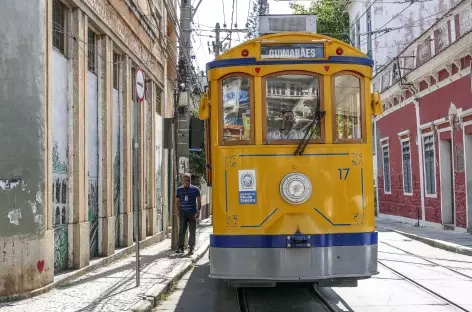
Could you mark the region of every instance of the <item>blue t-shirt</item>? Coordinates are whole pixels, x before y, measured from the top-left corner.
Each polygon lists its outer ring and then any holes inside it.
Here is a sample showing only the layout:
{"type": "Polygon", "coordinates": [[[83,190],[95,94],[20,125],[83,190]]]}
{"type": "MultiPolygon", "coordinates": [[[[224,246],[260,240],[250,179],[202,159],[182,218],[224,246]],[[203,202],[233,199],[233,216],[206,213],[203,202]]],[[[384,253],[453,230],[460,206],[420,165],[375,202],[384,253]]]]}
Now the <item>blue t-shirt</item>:
{"type": "Polygon", "coordinates": [[[176,197],[180,199],[180,211],[186,214],[195,214],[197,211],[197,203],[196,198],[201,196],[200,195],[200,190],[196,187],[192,185],[190,185],[187,189],[183,186],[178,187],[176,193],[176,197]]]}

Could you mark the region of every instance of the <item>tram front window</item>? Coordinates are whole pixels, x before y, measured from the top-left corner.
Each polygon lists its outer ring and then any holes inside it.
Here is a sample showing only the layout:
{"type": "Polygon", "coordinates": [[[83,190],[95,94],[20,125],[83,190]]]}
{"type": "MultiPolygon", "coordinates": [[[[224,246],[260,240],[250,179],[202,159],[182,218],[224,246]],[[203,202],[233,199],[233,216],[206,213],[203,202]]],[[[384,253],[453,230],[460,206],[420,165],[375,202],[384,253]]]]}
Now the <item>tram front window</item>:
{"type": "Polygon", "coordinates": [[[250,86],[250,81],[249,77],[243,75],[239,76],[234,75],[223,79],[222,84],[222,96],[223,140],[225,142],[231,141],[238,142],[249,142],[251,139],[251,109],[250,86]]]}
{"type": "MultiPolygon", "coordinates": [[[[305,132],[312,121],[314,117],[315,112],[320,109],[320,80],[318,76],[295,73],[291,73],[273,76],[270,76],[265,79],[266,123],[266,139],[271,143],[278,142],[283,143],[288,140],[300,140],[305,136],[305,132]]],[[[321,127],[318,123],[314,129],[314,133],[312,139],[321,139],[321,127]]]]}
{"type": "Polygon", "coordinates": [[[334,78],[335,96],[334,100],[335,112],[335,122],[334,126],[335,140],[337,142],[360,140],[362,136],[363,129],[362,125],[361,96],[361,79],[355,75],[349,74],[340,74],[334,78]]]}

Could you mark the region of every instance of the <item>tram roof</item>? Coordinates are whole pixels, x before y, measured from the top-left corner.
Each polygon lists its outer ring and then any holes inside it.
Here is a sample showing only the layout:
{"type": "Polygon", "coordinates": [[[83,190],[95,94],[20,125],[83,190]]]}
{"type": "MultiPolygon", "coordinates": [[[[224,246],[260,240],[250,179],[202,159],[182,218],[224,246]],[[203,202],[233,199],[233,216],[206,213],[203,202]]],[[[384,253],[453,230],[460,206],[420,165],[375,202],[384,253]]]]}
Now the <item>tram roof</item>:
{"type": "Polygon", "coordinates": [[[228,59],[239,58],[243,57],[241,52],[244,50],[249,50],[249,55],[245,57],[255,57],[260,60],[259,48],[261,44],[306,44],[326,42],[326,55],[336,55],[336,49],[341,48],[344,50],[343,56],[357,57],[366,58],[366,54],[349,44],[340,40],[327,36],[315,33],[299,32],[282,32],[284,33],[279,33],[263,35],[244,42],[226,51],[214,59],[215,61],[228,59]]]}
{"type": "MultiPolygon", "coordinates": [[[[279,45],[287,45],[286,49],[290,48],[290,44],[299,46],[310,45],[325,43],[322,49],[324,55],[316,60],[316,62],[322,62],[329,59],[337,58],[345,60],[350,59],[349,63],[364,65],[373,67],[373,60],[369,58],[361,51],[346,42],[324,35],[314,33],[302,32],[282,32],[280,33],[263,35],[244,42],[223,53],[207,64],[207,69],[212,69],[217,64],[221,64],[221,61],[230,60],[235,62],[237,58],[244,63],[251,60],[257,61],[261,60],[284,61],[292,61],[291,58],[263,58],[261,55],[261,46],[279,45]],[[340,47],[342,51],[342,55],[336,53],[340,47]]],[[[283,50],[284,46],[278,46],[283,50]]]]}

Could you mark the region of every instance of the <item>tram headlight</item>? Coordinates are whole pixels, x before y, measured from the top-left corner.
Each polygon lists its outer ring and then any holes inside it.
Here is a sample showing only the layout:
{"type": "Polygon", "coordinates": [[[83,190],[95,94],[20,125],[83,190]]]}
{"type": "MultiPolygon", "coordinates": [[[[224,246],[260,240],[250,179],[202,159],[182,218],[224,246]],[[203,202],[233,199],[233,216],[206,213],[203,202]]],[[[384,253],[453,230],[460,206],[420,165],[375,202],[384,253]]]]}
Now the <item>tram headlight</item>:
{"type": "Polygon", "coordinates": [[[291,204],[300,204],[306,201],[310,198],[312,191],[312,186],[310,181],[308,177],[301,173],[290,173],[283,178],[280,184],[280,193],[284,200],[291,204]]]}

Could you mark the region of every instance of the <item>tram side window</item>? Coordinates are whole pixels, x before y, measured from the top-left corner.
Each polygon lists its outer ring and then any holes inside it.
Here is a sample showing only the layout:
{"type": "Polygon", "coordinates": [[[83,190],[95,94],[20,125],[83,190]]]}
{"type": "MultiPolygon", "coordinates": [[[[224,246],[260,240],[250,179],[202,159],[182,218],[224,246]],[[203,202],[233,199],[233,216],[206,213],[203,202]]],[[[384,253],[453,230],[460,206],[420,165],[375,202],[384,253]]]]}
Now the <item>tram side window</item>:
{"type": "Polygon", "coordinates": [[[232,76],[222,80],[222,102],[223,134],[223,141],[249,142],[251,139],[251,117],[250,78],[245,76],[232,76]]]}
{"type": "Polygon", "coordinates": [[[362,139],[362,134],[361,89],[361,81],[356,75],[338,75],[334,79],[334,96],[335,118],[334,127],[335,141],[343,140],[362,139]]]}
{"type": "MultiPolygon", "coordinates": [[[[298,140],[303,138],[307,129],[314,117],[315,112],[320,109],[320,80],[317,76],[294,73],[267,77],[265,82],[266,118],[266,137],[268,141],[287,140],[298,140]]],[[[321,139],[321,127],[318,123],[314,129],[314,133],[312,139],[321,139]]]]}

